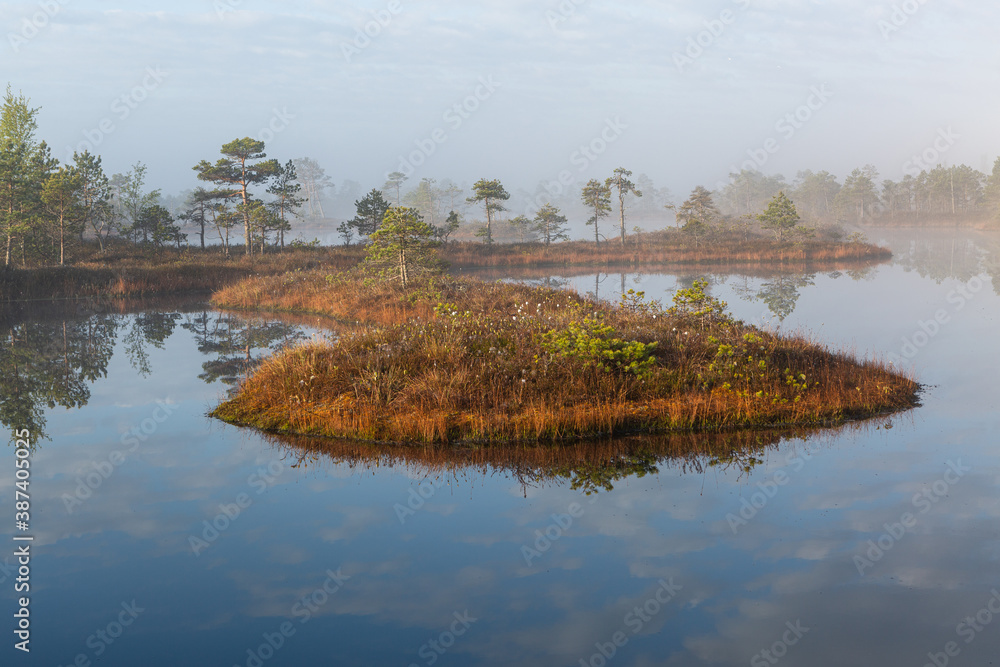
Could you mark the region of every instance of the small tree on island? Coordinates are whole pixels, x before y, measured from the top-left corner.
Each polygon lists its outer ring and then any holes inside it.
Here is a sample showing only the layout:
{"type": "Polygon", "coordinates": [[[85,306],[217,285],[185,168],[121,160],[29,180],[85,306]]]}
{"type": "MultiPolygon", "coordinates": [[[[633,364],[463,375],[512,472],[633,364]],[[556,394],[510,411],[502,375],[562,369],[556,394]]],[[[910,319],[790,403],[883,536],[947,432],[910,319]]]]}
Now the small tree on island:
{"type": "Polygon", "coordinates": [[[354,228],[360,236],[372,236],[379,228],[390,206],[389,202],[385,200],[382,192],[374,187],[367,195],[360,200],[355,201],[356,215],[352,220],[348,221],[347,225],[354,228]]]}
{"type": "Polygon", "coordinates": [[[486,224],[482,234],[485,243],[489,245],[493,243],[492,230],[493,214],[507,210],[500,202],[509,200],[510,196],[498,180],[479,179],[473,186],[474,195],[466,199],[470,203],[483,203],[487,217],[486,224]]]}
{"type": "Polygon", "coordinates": [[[554,241],[567,239],[568,236],[564,226],[567,221],[567,217],[561,214],[559,209],[550,203],[547,203],[539,209],[534,219],[535,229],[541,236],[543,241],[547,245],[554,241]]]}
{"type": "Polygon", "coordinates": [[[793,230],[800,220],[795,205],[783,192],[779,192],[772,199],[763,213],[758,216],[762,228],[774,230],[777,239],[780,243],[785,232],[793,230]]]}
{"type": "Polygon", "coordinates": [[[719,213],[714,203],[711,192],[702,186],[697,186],[692,192],[689,197],[676,211],[677,222],[682,222],[681,231],[694,239],[696,248],[703,237],[712,232],[712,225],[719,217],[719,213]]]}
{"type": "Polygon", "coordinates": [[[436,237],[443,243],[447,243],[450,235],[456,231],[461,226],[461,220],[459,214],[452,209],[449,213],[443,225],[437,226],[433,226],[436,237]]]}
{"type": "Polygon", "coordinates": [[[719,212],[712,198],[712,193],[702,186],[697,186],[691,193],[686,201],[677,209],[676,216],[677,220],[685,225],[693,220],[698,220],[709,226],[719,218],[719,212]]]}
{"type": "Polygon", "coordinates": [[[641,197],[642,193],[629,178],[633,172],[620,166],[614,170],[613,176],[606,179],[605,185],[616,190],[619,202],[620,220],[620,239],[623,246],[625,243],[626,230],[625,225],[625,198],[630,193],[637,197],[641,197]]]}
{"type": "Polygon", "coordinates": [[[379,229],[372,234],[366,252],[365,267],[380,275],[390,278],[398,278],[404,287],[409,283],[415,272],[433,270],[439,265],[436,255],[437,244],[434,240],[434,229],[422,220],[421,216],[415,209],[406,207],[389,207],[379,229]]]}
{"type": "Polygon", "coordinates": [[[581,197],[582,201],[586,206],[594,211],[594,215],[589,219],[586,224],[593,224],[595,228],[595,244],[599,244],[600,238],[598,227],[599,220],[607,215],[610,211],[611,190],[610,186],[601,183],[595,179],[591,179],[583,188],[581,192],[581,197]]]}

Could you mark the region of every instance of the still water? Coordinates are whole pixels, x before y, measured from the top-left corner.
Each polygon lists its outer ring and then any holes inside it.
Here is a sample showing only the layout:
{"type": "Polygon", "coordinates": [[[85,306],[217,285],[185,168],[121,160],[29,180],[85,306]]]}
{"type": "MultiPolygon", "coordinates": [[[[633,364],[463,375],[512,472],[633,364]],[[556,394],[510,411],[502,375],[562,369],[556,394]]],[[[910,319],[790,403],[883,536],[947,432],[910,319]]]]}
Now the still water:
{"type": "MultiPolygon", "coordinates": [[[[408,450],[271,438],[205,417],[254,361],[283,345],[327,333],[316,320],[256,319],[215,312],[192,301],[11,309],[0,315],[0,417],[8,430],[29,428],[38,442],[31,459],[31,654],[15,651],[11,615],[15,609],[14,450],[1,468],[0,595],[5,615],[3,664],[60,665],[575,665],[857,665],[992,664],[1000,653],[1000,364],[997,353],[1000,279],[997,235],[920,237],[883,231],[869,235],[892,245],[897,259],[877,267],[765,275],[710,275],[712,290],[741,319],[809,334],[829,345],[893,359],[927,385],[921,408],[849,428],[813,433],[654,438],[504,452],[408,450]]],[[[661,300],[699,275],[592,274],[538,278],[613,298],[624,284],[661,300]]]]}

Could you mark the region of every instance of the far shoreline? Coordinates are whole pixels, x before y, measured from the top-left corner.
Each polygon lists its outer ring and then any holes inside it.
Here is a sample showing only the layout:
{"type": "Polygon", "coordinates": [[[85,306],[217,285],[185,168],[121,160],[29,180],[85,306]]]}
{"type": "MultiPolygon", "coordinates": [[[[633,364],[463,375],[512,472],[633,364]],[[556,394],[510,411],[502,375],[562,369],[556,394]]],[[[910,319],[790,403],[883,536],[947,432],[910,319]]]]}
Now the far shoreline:
{"type": "MultiPolygon", "coordinates": [[[[299,245],[248,258],[237,251],[227,257],[220,248],[151,248],[122,246],[98,253],[95,243],[77,247],[72,265],[0,269],[0,303],[86,298],[113,298],[214,292],[253,276],[280,275],[291,271],[321,269],[339,271],[355,268],[364,257],[364,245],[321,247],[299,245]]],[[[625,245],[618,242],[569,241],[546,245],[538,243],[514,244],[444,243],[438,254],[452,273],[486,270],[599,269],[711,269],[832,270],[885,262],[892,258],[891,250],[867,243],[814,240],[780,242],[762,237],[748,241],[725,239],[697,244],[670,231],[627,237],[625,245]]]]}

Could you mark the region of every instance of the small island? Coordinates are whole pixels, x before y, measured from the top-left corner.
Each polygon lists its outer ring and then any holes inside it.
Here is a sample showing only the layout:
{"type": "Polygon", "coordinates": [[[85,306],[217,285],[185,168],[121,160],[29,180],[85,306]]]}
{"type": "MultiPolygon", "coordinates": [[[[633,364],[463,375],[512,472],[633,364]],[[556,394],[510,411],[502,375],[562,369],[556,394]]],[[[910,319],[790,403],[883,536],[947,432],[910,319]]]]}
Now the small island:
{"type": "Polygon", "coordinates": [[[427,272],[393,281],[361,269],[334,274],[317,271],[251,278],[217,292],[212,301],[220,308],[276,310],[334,317],[341,331],[334,342],[309,342],[284,351],[265,361],[213,415],[227,422],[274,432],[382,442],[435,443],[489,443],[519,441],[548,441],[643,432],[715,431],[838,424],[916,406],[920,385],[883,362],[858,360],[797,336],[778,335],[733,319],[725,311],[726,305],[707,294],[702,280],[676,293],[669,308],[630,289],[617,304],[595,301],[567,291],[509,283],[476,281],[427,272]]]}

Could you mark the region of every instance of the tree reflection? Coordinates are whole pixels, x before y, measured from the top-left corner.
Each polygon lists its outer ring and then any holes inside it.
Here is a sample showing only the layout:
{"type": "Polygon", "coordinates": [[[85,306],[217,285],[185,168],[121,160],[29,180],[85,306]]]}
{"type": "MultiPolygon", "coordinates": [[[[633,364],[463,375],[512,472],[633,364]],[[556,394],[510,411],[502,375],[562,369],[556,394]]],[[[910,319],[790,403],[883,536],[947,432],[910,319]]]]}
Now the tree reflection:
{"type": "Polygon", "coordinates": [[[8,325],[0,349],[0,420],[11,431],[26,428],[31,432],[33,441],[47,439],[45,410],[59,406],[69,409],[85,406],[90,397],[90,384],[107,375],[107,367],[113,353],[118,321],[117,316],[105,314],[75,321],[22,322],[8,325]]]}
{"type": "Polygon", "coordinates": [[[141,376],[148,377],[151,372],[148,347],[152,346],[158,349],[163,349],[166,341],[172,334],[181,315],[177,313],[145,312],[133,316],[131,327],[124,338],[125,350],[131,365],[141,376]]]}
{"type": "Polygon", "coordinates": [[[306,338],[298,326],[276,321],[246,319],[232,314],[205,311],[188,317],[182,327],[192,332],[200,353],[214,357],[202,364],[203,372],[198,377],[207,383],[219,381],[229,385],[234,385],[264,358],[280,348],[306,338]]]}
{"type": "Polygon", "coordinates": [[[814,285],[815,274],[797,275],[781,275],[763,283],[753,298],[764,302],[770,312],[782,321],[793,312],[800,296],[799,289],[814,285]]]}
{"type": "Polygon", "coordinates": [[[117,343],[134,370],[143,378],[152,374],[151,349],[163,349],[179,323],[192,333],[199,350],[212,358],[204,363],[200,378],[208,383],[219,381],[231,385],[270,352],[304,337],[300,326],[281,322],[246,319],[230,314],[203,311],[185,316],[178,312],[145,309],[133,314],[106,312],[78,314],[76,305],[39,313],[32,319],[30,311],[16,316],[7,311],[0,315],[0,421],[12,435],[15,430],[29,429],[33,443],[47,438],[47,411],[60,407],[71,409],[84,407],[90,401],[92,384],[106,375],[117,343]]]}
{"type": "Polygon", "coordinates": [[[893,262],[909,271],[915,271],[922,277],[927,277],[939,283],[949,278],[967,282],[975,276],[985,274],[992,277],[994,290],[1000,295],[1000,237],[996,233],[967,231],[939,232],[923,232],[917,239],[908,234],[891,234],[885,242],[893,249],[893,262]]]}

